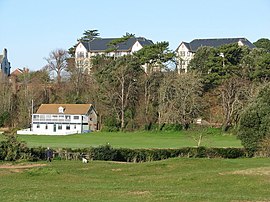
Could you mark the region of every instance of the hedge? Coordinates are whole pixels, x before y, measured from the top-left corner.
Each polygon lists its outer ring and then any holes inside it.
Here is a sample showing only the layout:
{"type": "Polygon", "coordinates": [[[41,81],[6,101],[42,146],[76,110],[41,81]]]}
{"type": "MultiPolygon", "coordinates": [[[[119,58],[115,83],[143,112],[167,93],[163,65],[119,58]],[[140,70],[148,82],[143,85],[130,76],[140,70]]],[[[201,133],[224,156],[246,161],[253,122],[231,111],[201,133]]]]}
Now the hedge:
{"type": "MultiPolygon", "coordinates": [[[[78,149],[65,148],[59,149],[53,149],[54,159],[73,160],[80,160],[83,156],[91,160],[117,161],[126,162],[145,162],[161,160],[165,159],[178,157],[197,158],[238,158],[249,157],[245,149],[241,148],[217,148],[195,147],[189,147],[174,149],[138,149],[118,148],[114,148],[108,145],[103,146],[78,149]]],[[[30,148],[21,156],[28,160],[32,161],[45,160],[45,154],[46,148],[38,147],[40,148],[30,148]]],[[[6,159],[0,155],[1,161],[6,159]]]]}

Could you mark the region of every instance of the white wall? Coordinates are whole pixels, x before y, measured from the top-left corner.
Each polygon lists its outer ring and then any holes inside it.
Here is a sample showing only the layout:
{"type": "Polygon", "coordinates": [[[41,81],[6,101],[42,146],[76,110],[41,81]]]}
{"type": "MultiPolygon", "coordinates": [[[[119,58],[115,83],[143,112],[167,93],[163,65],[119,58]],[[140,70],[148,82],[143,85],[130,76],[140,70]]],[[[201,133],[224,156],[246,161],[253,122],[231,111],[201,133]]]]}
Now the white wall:
{"type": "Polygon", "coordinates": [[[32,128],[33,134],[39,134],[64,135],[67,133],[81,133],[84,131],[89,130],[88,121],[88,117],[84,115],[64,115],[59,114],[51,115],[37,114],[33,114],[32,119],[33,126],[32,128]],[[66,116],[70,116],[71,118],[70,119],[66,119],[66,116]],[[55,116],[58,118],[53,118],[53,116],[55,116]],[[79,119],[75,119],[76,116],[79,119]],[[85,125],[81,124],[83,123],[87,124],[85,125]],[[69,126],[69,130],[68,128],[67,126],[69,126]],[[62,117],[63,116],[63,118],[59,118],[62,117]]]}
{"type": "Polygon", "coordinates": [[[137,40],[133,46],[132,45],[131,53],[138,51],[143,48],[139,42],[137,40]]]}
{"type": "Polygon", "coordinates": [[[77,47],[76,46],[75,55],[76,59],[77,57],[77,53],[82,52],[84,53],[84,57],[86,57],[87,50],[86,49],[82,44],[83,43],[79,43],[77,47]]]}
{"type": "Polygon", "coordinates": [[[190,61],[193,57],[193,53],[189,51],[189,49],[183,44],[185,43],[181,43],[179,47],[177,52],[177,56],[182,59],[182,65],[180,59],[178,62],[178,71],[180,74],[180,70],[185,70],[183,71],[187,72],[187,67],[190,61]],[[184,61],[184,65],[183,63],[184,61]]]}

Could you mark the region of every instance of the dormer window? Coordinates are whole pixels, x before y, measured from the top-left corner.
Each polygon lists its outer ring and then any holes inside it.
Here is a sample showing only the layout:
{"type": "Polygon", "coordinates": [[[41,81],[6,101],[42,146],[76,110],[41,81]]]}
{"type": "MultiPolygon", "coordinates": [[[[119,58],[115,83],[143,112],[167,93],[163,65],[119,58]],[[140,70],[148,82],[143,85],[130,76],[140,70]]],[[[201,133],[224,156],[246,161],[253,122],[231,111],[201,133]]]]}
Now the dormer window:
{"type": "Polygon", "coordinates": [[[65,108],[61,106],[58,108],[58,112],[60,113],[64,113],[65,108]]]}

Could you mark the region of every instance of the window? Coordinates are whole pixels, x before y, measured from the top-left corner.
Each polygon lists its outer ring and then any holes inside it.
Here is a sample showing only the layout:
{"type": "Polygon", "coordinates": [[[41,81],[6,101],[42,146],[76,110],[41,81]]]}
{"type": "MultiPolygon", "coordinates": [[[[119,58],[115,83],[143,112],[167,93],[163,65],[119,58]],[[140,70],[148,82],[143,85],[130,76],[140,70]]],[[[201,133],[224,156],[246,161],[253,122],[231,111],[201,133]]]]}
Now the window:
{"type": "Polygon", "coordinates": [[[64,113],[64,109],[66,108],[60,106],[58,109],[58,113],[64,113]]]}
{"type": "Polygon", "coordinates": [[[58,125],[58,130],[62,130],[62,125],[58,125]]]}
{"type": "Polygon", "coordinates": [[[70,125],[66,125],[66,130],[70,130],[70,125]]]}
{"type": "Polygon", "coordinates": [[[190,56],[190,52],[187,52],[187,56],[190,56]]]}
{"type": "Polygon", "coordinates": [[[45,127],[46,131],[48,129],[48,125],[46,123],[45,127]]]}
{"type": "Polygon", "coordinates": [[[66,120],[70,120],[71,117],[68,115],[66,116],[65,117],[66,120]]]}
{"type": "Polygon", "coordinates": [[[37,124],[37,128],[40,128],[40,124],[37,124]]]}
{"type": "Polygon", "coordinates": [[[84,58],[84,52],[77,52],[77,58],[84,58]]]}
{"type": "Polygon", "coordinates": [[[74,120],[78,120],[79,118],[79,116],[74,116],[74,120]]]}
{"type": "Polygon", "coordinates": [[[39,115],[33,115],[34,120],[35,119],[38,119],[39,117],[39,115]]]}
{"type": "Polygon", "coordinates": [[[180,56],[185,56],[185,51],[180,51],[180,56]]]}

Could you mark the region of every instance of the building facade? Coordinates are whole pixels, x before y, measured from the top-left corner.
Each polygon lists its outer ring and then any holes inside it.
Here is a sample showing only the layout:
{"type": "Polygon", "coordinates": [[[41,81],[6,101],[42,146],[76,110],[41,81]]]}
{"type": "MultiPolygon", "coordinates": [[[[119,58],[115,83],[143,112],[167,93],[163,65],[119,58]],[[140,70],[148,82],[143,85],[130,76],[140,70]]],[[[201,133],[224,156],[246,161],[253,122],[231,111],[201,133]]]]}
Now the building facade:
{"type": "Polygon", "coordinates": [[[42,104],[39,108],[36,113],[32,114],[32,121],[30,129],[23,130],[16,132],[19,134],[27,134],[48,135],[66,135],[70,134],[83,133],[92,131],[96,131],[98,129],[97,120],[97,114],[94,108],[91,104],[42,104]]]}
{"type": "Polygon", "coordinates": [[[218,47],[223,45],[236,43],[240,46],[246,46],[250,48],[255,48],[255,46],[249,41],[245,38],[220,38],[218,39],[195,39],[189,43],[185,42],[181,42],[177,49],[176,49],[178,72],[179,73],[188,71],[188,65],[190,61],[194,56],[197,50],[201,47],[218,47]]]}
{"type": "Polygon", "coordinates": [[[154,43],[150,40],[146,39],[142,37],[132,37],[127,40],[127,41],[119,43],[114,47],[110,46],[111,42],[118,39],[119,38],[96,38],[89,42],[80,42],[77,46],[75,50],[75,60],[77,68],[87,69],[89,72],[91,69],[91,58],[98,55],[105,55],[109,57],[120,57],[126,55],[132,54],[137,51],[148,45],[152,45],[154,43]]]}

